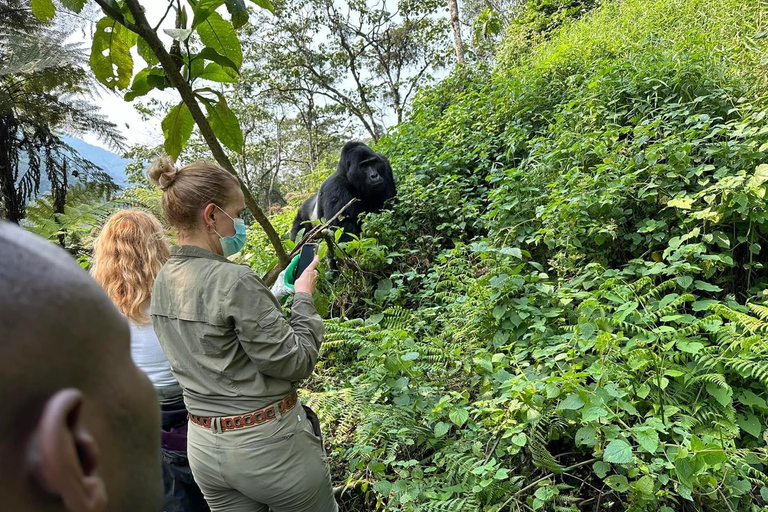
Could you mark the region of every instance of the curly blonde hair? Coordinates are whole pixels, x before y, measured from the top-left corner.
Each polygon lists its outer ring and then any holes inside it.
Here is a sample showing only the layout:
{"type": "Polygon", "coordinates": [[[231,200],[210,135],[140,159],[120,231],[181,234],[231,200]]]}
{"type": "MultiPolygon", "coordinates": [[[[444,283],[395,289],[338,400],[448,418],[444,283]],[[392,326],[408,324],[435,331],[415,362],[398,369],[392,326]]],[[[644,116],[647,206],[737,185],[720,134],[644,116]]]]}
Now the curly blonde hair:
{"type": "Polygon", "coordinates": [[[139,324],[147,324],[150,319],[143,310],[150,298],[155,279],[161,268],[169,257],[169,247],[161,224],[155,216],[142,210],[130,209],[117,212],[108,219],[95,242],[92,264],[90,271],[91,275],[103,288],[124,316],[139,324]]]}

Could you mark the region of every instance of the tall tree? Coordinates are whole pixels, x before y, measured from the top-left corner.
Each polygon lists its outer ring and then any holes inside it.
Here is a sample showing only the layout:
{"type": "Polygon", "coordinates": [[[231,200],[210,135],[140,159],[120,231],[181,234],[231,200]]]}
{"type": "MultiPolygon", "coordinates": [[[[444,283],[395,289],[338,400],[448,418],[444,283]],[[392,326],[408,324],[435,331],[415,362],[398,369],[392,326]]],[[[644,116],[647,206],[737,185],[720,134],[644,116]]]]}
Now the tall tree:
{"type": "Polygon", "coordinates": [[[63,213],[67,191],[73,182],[95,182],[110,188],[115,187],[108,175],[83,158],[63,141],[61,133],[80,134],[94,132],[108,143],[119,148],[123,140],[113,124],[107,121],[90,101],[97,86],[79,63],[85,58],[81,48],[75,45],[61,45],[64,34],[36,19],[23,0],[8,0],[0,8],[0,216],[18,224],[24,217],[26,203],[38,195],[42,184],[50,184],[54,213],[63,213]]]}
{"type": "Polygon", "coordinates": [[[262,18],[253,37],[263,41],[263,59],[260,64],[264,80],[272,90],[287,93],[301,92],[322,97],[324,102],[339,105],[351,116],[356,118],[365,132],[376,141],[382,136],[386,125],[402,121],[406,110],[416,91],[431,78],[431,73],[445,66],[448,51],[446,43],[447,23],[445,17],[436,15],[441,6],[434,0],[401,1],[392,12],[385,1],[340,3],[332,0],[282,0],[275,4],[275,18],[262,18]]]}
{"type": "Polygon", "coordinates": [[[448,0],[448,5],[452,30],[453,34],[454,46],[457,62],[461,65],[464,61],[464,54],[459,15],[458,0],[448,0]]]}

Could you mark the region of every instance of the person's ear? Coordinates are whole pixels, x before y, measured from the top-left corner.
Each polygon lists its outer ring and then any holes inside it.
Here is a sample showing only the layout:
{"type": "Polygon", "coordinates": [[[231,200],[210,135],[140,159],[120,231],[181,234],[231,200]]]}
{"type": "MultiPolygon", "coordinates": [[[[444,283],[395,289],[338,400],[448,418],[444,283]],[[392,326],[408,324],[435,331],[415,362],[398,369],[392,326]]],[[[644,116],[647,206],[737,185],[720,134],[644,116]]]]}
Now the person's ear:
{"type": "Polygon", "coordinates": [[[83,397],[81,392],[75,389],[62,389],[55,394],[47,401],[34,431],[27,458],[34,480],[44,491],[61,500],[68,511],[75,512],[100,512],[106,510],[107,498],[105,486],[97,471],[99,460],[99,450],[96,442],[85,426],[82,412],[83,404],[83,397]]]}
{"type": "Polygon", "coordinates": [[[210,203],[203,209],[203,218],[206,225],[210,229],[215,223],[215,219],[214,214],[216,210],[216,206],[214,203],[210,203]]]}

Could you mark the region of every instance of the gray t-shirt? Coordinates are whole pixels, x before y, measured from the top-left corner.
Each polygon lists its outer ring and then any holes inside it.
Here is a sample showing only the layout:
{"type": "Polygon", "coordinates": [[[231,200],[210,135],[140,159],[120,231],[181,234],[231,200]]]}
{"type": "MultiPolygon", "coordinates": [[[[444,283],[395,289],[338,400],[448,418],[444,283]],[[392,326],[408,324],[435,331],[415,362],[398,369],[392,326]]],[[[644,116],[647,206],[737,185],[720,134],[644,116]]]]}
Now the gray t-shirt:
{"type": "Polygon", "coordinates": [[[129,319],[131,339],[131,354],[134,362],[149,378],[156,389],[163,388],[178,387],[178,382],[172,374],[170,364],[162,349],[151,322],[144,324],[139,324],[129,319]]]}

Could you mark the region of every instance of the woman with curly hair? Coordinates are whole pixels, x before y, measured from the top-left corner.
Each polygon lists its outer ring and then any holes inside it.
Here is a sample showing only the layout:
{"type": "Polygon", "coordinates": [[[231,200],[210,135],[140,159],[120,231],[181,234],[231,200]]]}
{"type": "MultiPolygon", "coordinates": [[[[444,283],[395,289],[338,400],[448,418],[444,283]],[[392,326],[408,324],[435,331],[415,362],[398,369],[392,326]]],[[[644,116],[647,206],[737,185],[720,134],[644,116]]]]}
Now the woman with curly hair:
{"type": "Polygon", "coordinates": [[[105,223],[94,245],[91,275],[104,289],[113,302],[129,322],[131,337],[131,355],[136,365],[146,373],[155,388],[161,408],[163,429],[162,436],[163,475],[165,483],[165,512],[179,512],[208,511],[207,506],[199,489],[192,478],[186,453],[186,411],[183,400],[181,387],[172,373],[170,364],[161,347],[148,314],[155,278],[171,254],[161,223],[151,214],[135,208],[114,213],[105,223]]]}

